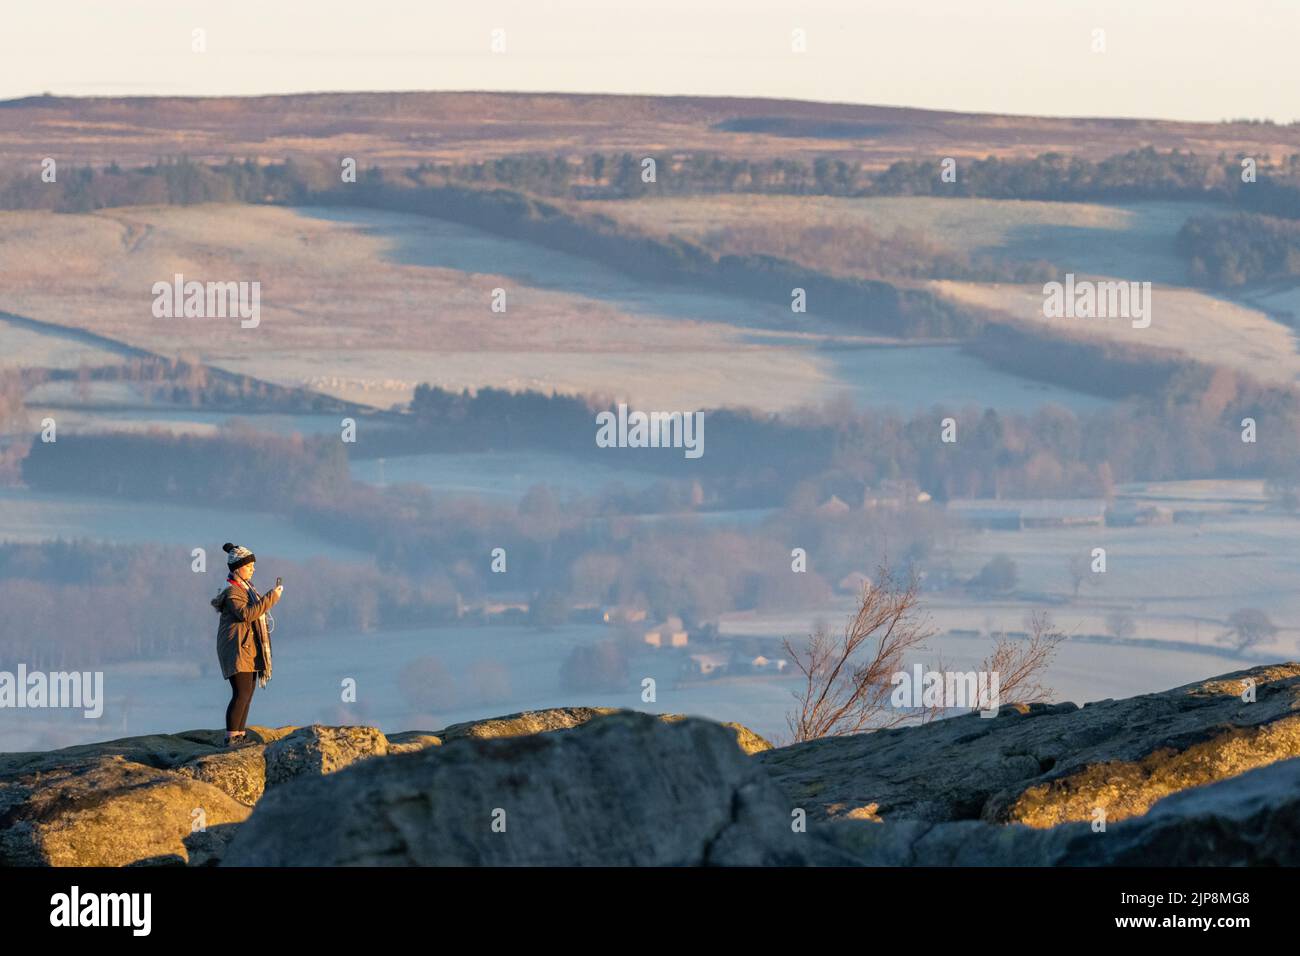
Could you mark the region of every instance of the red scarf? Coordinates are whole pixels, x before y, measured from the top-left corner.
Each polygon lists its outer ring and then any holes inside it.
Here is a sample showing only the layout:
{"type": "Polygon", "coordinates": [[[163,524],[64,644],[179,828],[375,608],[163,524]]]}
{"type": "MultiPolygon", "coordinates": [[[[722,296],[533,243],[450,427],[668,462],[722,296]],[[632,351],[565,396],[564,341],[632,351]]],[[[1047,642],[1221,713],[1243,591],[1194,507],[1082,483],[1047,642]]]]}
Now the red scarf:
{"type": "Polygon", "coordinates": [[[249,600],[255,602],[259,601],[263,598],[255,589],[252,585],[251,580],[246,581],[238,578],[231,573],[227,578],[227,582],[232,586],[238,586],[242,588],[247,592],[249,600]]]}

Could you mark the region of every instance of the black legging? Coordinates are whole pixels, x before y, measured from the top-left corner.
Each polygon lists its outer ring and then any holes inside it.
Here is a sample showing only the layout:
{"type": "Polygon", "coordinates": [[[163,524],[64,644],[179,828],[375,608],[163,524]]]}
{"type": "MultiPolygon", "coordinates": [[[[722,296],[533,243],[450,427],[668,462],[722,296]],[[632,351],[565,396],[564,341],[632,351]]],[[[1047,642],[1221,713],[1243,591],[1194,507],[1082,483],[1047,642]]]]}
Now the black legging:
{"type": "Polygon", "coordinates": [[[229,678],[232,688],[232,697],[226,712],[226,732],[245,730],[245,723],[255,688],[256,676],[255,672],[237,672],[229,678]]]}

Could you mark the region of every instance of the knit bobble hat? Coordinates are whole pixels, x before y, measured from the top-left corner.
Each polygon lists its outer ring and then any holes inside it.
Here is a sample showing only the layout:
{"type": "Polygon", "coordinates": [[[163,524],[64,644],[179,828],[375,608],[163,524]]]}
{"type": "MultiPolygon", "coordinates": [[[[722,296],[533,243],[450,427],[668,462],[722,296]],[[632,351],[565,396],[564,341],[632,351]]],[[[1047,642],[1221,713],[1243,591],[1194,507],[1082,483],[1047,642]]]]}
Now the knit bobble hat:
{"type": "Polygon", "coordinates": [[[223,545],[223,549],[228,555],[228,570],[233,571],[245,565],[255,561],[255,556],[253,552],[245,548],[228,542],[223,545]]]}

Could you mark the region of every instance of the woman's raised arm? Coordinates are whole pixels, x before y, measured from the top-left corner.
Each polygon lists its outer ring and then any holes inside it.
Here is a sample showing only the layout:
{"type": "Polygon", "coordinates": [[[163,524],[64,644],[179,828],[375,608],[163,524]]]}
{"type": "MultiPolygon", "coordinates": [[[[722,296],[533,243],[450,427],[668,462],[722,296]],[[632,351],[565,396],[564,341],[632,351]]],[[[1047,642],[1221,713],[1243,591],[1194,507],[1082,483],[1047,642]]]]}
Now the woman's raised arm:
{"type": "Polygon", "coordinates": [[[249,603],[247,589],[236,586],[230,589],[229,600],[236,617],[240,618],[244,623],[249,623],[257,619],[275,605],[282,593],[282,588],[278,587],[270,591],[257,602],[249,603]]]}

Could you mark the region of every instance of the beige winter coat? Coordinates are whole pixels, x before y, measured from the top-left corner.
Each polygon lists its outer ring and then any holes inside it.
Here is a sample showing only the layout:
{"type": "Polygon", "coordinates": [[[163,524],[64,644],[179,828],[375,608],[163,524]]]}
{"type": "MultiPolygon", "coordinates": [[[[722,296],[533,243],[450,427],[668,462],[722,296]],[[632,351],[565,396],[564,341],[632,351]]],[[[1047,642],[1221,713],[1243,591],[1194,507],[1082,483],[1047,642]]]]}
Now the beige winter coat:
{"type": "Polygon", "coordinates": [[[227,586],[211,603],[220,613],[217,637],[217,651],[223,679],[228,679],[238,672],[257,672],[260,668],[260,630],[266,626],[262,616],[276,604],[280,593],[273,589],[256,602],[250,604],[248,592],[241,586],[227,586]]]}

